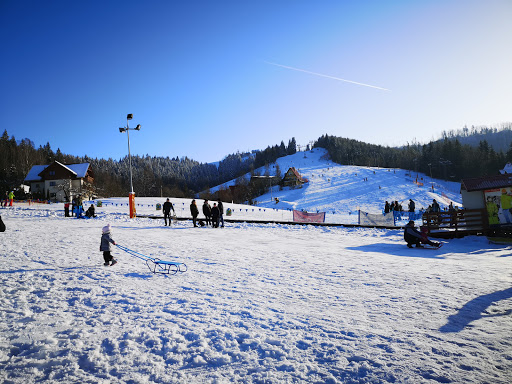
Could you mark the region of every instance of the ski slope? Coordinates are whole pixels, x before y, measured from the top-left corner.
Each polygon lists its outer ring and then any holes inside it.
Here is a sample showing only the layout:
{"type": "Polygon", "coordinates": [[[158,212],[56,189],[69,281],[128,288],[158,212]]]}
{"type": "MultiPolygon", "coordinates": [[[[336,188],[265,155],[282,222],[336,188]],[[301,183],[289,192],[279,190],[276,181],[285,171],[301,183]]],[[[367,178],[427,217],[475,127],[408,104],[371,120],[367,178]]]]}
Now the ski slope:
{"type": "MultiPolygon", "coordinates": [[[[277,163],[283,176],[289,168],[295,167],[301,175],[310,181],[301,187],[294,189],[288,187],[280,190],[278,186],[273,187],[272,192],[256,198],[257,206],[261,207],[285,210],[289,209],[305,210],[309,212],[326,212],[326,222],[353,224],[357,222],[357,211],[360,210],[371,213],[379,213],[383,211],[385,201],[398,201],[406,212],[409,199],[414,201],[417,209],[427,208],[435,198],[440,203],[441,207],[447,207],[451,202],[455,206],[462,206],[460,191],[460,182],[449,182],[430,178],[420,173],[412,173],[399,169],[390,169],[374,167],[346,166],[334,163],[328,159],[327,151],[322,148],[316,148],[310,151],[301,152],[277,159],[277,163]],[[275,198],[279,199],[279,203],[275,204],[275,198]],[[419,186],[415,181],[424,184],[419,186]]],[[[276,169],[274,164],[268,168],[269,175],[274,176],[276,169]]],[[[235,180],[211,190],[215,191],[221,187],[226,188],[230,185],[234,185],[235,180]]],[[[255,171],[262,176],[267,171],[264,167],[255,171]]]]}

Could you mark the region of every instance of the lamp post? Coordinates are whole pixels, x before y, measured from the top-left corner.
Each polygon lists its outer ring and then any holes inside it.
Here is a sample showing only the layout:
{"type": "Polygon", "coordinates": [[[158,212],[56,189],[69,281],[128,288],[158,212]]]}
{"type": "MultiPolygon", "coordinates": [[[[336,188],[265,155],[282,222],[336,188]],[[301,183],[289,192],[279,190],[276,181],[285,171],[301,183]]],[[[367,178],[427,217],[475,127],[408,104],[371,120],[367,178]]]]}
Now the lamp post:
{"type": "MultiPolygon", "coordinates": [[[[131,191],[129,194],[129,202],[130,218],[134,218],[136,216],[135,203],[135,194],[133,188],[133,182],[131,162],[130,144],[129,133],[130,128],[129,127],[129,120],[133,119],[133,114],[127,114],[127,123],[126,127],[120,127],[119,130],[121,133],[127,131],[128,143],[129,164],[130,176],[130,183],[131,191]]],[[[139,123],[135,128],[131,128],[131,130],[135,130],[139,131],[141,129],[141,125],[139,123]]]]}

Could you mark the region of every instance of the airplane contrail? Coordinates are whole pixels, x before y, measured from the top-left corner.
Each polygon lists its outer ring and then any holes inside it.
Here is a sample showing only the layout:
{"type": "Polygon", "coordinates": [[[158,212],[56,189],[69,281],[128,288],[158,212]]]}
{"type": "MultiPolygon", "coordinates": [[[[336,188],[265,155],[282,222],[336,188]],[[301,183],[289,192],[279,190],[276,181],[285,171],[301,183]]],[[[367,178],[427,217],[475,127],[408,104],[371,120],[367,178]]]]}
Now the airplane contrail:
{"type": "Polygon", "coordinates": [[[318,73],[309,71],[302,69],[292,67],[279,64],[271,62],[265,61],[265,63],[276,66],[301,72],[302,72],[318,76],[332,79],[340,81],[354,84],[369,87],[386,91],[391,91],[388,89],[363,83],[353,81],[340,78],[328,75],[318,73]]]}

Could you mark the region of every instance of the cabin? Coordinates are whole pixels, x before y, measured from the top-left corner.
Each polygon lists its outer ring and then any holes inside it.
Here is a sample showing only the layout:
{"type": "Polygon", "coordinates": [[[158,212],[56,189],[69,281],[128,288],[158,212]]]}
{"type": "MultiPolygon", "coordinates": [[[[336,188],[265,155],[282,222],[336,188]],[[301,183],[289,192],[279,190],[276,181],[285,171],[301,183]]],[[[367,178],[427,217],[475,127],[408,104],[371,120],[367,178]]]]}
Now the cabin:
{"type": "Polygon", "coordinates": [[[308,180],[307,179],[302,177],[295,167],[290,167],[284,176],[281,182],[284,187],[296,187],[308,182],[308,180]]]}
{"type": "Polygon", "coordinates": [[[55,161],[48,165],[34,165],[28,173],[25,179],[25,184],[29,185],[31,194],[35,197],[39,196],[44,199],[48,199],[55,202],[67,202],[72,200],[74,196],[81,195],[88,200],[92,198],[92,192],[85,184],[91,185],[94,181],[94,175],[89,163],[71,164],[66,165],[55,161]]]}

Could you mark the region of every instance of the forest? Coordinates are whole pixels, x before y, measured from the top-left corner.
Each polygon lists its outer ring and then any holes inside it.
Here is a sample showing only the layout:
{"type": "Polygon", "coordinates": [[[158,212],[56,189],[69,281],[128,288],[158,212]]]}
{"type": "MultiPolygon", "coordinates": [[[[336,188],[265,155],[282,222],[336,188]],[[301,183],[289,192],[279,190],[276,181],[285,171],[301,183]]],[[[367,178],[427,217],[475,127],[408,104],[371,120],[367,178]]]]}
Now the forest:
{"type": "MultiPolygon", "coordinates": [[[[200,163],[186,157],[178,158],[143,156],[131,156],[134,190],[138,196],[158,196],[193,197],[198,193],[238,177],[241,184],[248,184],[249,180],[241,177],[259,167],[275,162],[277,158],[296,152],[296,143],[293,137],[286,146],[284,142],[261,151],[250,153],[237,153],[228,155],[217,164],[200,163]]],[[[53,151],[49,142],[37,149],[29,138],[18,141],[5,130],[0,139],[0,191],[17,190],[33,165],[46,165],[56,161],[64,164],[89,163],[94,175],[94,185],[97,196],[127,196],[130,187],[129,160],[128,156],[119,160],[71,156],[63,153],[59,149],[53,151]]],[[[18,199],[23,197],[21,192],[17,192],[18,199]]]]}
{"type": "MultiPolygon", "coordinates": [[[[478,127],[464,128],[458,131],[443,132],[441,139],[424,144],[412,143],[402,147],[387,147],[324,134],[312,146],[325,148],[335,163],[405,169],[426,174],[435,178],[456,181],[466,178],[498,174],[507,162],[512,161],[512,124],[505,124],[498,128],[478,127]]],[[[280,157],[297,153],[297,141],[292,137],[286,146],[283,140],[279,145],[269,146],[263,150],[228,155],[217,164],[201,163],[186,157],[179,158],[142,156],[132,156],[132,165],[134,189],[138,196],[158,196],[193,197],[200,193],[207,194],[210,188],[234,179],[245,187],[246,192],[236,200],[247,201],[262,191],[250,191],[247,174],[256,175],[256,169],[271,165],[280,157]]],[[[94,186],[98,196],[127,196],[129,189],[129,160],[127,156],[119,160],[71,156],[51,148],[50,142],[37,148],[29,138],[17,140],[5,130],[0,138],[0,191],[17,190],[33,165],[43,165],[58,161],[64,164],[89,162],[94,174],[94,186]]],[[[20,191],[17,198],[23,198],[20,191]]]]}

